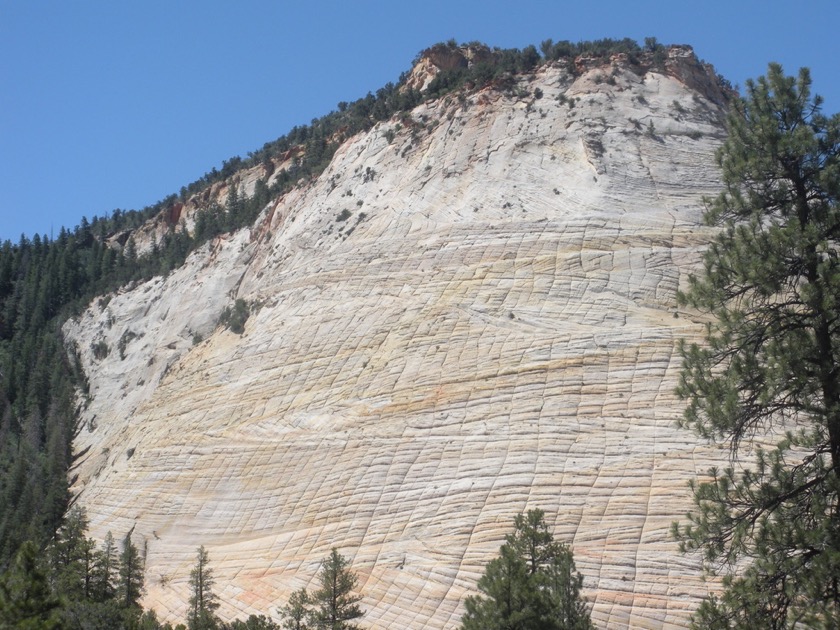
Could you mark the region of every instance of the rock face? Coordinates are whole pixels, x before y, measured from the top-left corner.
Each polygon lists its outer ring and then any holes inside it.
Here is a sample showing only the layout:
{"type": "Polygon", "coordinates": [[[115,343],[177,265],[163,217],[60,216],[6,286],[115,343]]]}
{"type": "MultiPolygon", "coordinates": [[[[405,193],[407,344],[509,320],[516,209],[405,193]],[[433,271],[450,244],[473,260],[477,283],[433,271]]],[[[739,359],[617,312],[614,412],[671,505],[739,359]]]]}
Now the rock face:
{"type": "Polygon", "coordinates": [[[696,558],[681,556],[667,530],[691,507],[686,482],[726,455],[674,426],[683,406],[673,393],[679,371],[678,340],[700,335],[700,317],[676,308],[675,295],[710,236],[699,224],[703,198],[720,188],[713,155],[723,136],[719,104],[675,78],[651,71],[641,76],[618,63],[573,76],[557,65],[521,79],[516,97],[491,90],[430,102],[343,145],[321,178],[271,204],[253,227],[195,251],[182,269],[97,302],[64,330],[80,355],[90,386],[73,487],[89,514],[93,536],[132,534],[146,558],[146,603],[168,620],[183,619],[196,547],[208,549],[224,617],[275,613],[293,590],[313,585],[319,562],[336,546],[358,574],[369,628],[455,628],[486,562],[495,556],[517,513],[540,506],[558,539],[571,544],[599,627],[681,627],[710,585],[701,582],[696,558]],[[241,336],[216,326],[220,312],[238,298],[248,301],[252,311],[241,336]]]}
{"type": "Polygon", "coordinates": [[[494,55],[488,47],[482,44],[473,44],[459,47],[453,43],[448,44],[440,43],[423,51],[414,66],[404,86],[407,89],[425,90],[439,72],[460,69],[466,69],[477,63],[492,62],[494,55]]]}

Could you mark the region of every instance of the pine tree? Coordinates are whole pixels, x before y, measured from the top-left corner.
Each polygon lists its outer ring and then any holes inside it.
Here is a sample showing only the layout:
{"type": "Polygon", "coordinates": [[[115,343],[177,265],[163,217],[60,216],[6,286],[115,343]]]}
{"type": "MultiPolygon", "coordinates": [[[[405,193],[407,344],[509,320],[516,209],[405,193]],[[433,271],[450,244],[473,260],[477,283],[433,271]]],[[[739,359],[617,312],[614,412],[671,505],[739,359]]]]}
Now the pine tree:
{"type": "Polygon", "coordinates": [[[319,575],[320,589],[313,594],[311,599],[313,607],[312,618],[313,628],[329,630],[355,630],[360,627],[351,621],[362,616],[363,612],[359,606],[361,596],[353,594],[358,582],[356,575],[348,568],[349,562],[334,547],[329,557],[323,561],[319,575]]]}
{"type": "Polygon", "coordinates": [[[110,530],[104,540],[101,548],[97,553],[94,569],[92,596],[94,600],[101,602],[112,600],[116,595],[116,584],[119,572],[119,565],[116,544],[110,530]]]}
{"type": "Polygon", "coordinates": [[[544,511],[535,509],[515,517],[513,533],[506,536],[506,541],[500,549],[499,556],[490,562],[478,583],[482,596],[469,596],[465,601],[466,610],[461,626],[463,630],[588,630],[592,627],[587,607],[580,594],[583,578],[576,570],[571,550],[565,545],[554,540],[544,520],[544,511]]]}
{"type": "Polygon", "coordinates": [[[235,182],[229,185],[228,194],[226,200],[226,229],[233,229],[237,226],[244,207],[244,199],[239,195],[238,184],[235,182]]]}
{"type": "Polygon", "coordinates": [[[86,513],[82,508],[75,506],[68,513],[63,524],[56,533],[55,538],[49,549],[49,554],[53,580],[56,591],[71,598],[87,597],[89,595],[90,579],[93,572],[93,552],[95,548],[95,544],[87,539],[86,535],[88,524],[86,513]]]}
{"type": "Polygon", "coordinates": [[[500,630],[510,628],[537,628],[539,611],[534,609],[535,599],[535,591],[530,590],[529,578],[526,563],[510,545],[503,545],[500,549],[499,556],[490,561],[478,583],[478,588],[482,596],[470,595],[465,601],[465,613],[462,619],[462,630],[500,630]]]}
{"type": "Polygon", "coordinates": [[[213,630],[218,627],[218,621],[215,615],[215,611],[219,606],[218,598],[213,592],[214,581],[212,570],[209,566],[209,556],[202,545],[197,551],[196,563],[190,574],[190,582],[191,596],[189,601],[190,609],[188,616],[188,630],[213,630]]]}
{"type": "Polygon", "coordinates": [[[572,553],[567,547],[562,546],[543,569],[542,577],[540,581],[544,591],[546,599],[547,616],[558,628],[571,629],[587,629],[592,627],[588,608],[580,593],[583,583],[583,576],[577,572],[572,553]]]}
{"type": "Polygon", "coordinates": [[[60,602],[52,593],[45,572],[38,563],[39,551],[34,543],[28,541],[22,545],[15,559],[14,566],[0,577],[0,627],[9,629],[30,630],[51,630],[60,626],[59,615],[60,602]]]}
{"type": "Polygon", "coordinates": [[[726,188],[707,208],[706,221],[722,229],[706,253],[703,277],[693,279],[681,302],[711,313],[716,320],[708,326],[705,345],[682,346],[684,365],[678,393],[689,402],[682,425],[729,446],[734,463],[730,468],[709,470],[707,481],[693,485],[696,508],[686,525],[673,527],[683,549],[702,551],[705,571],[723,575],[723,592],[705,601],[694,619],[697,628],[743,628],[840,627],[840,362],[840,115],[823,116],[820,97],[812,97],[810,73],[802,68],[797,78],[785,76],[780,65],[770,64],[767,76],[746,84],[746,99],[735,101],[729,118],[729,136],[718,156],[726,188]]]}
{"type": "Polygon", "coordinates": [[[93,598],[95,586],[97,557],[96,542],[91,538],[86,538],[81,541],[78,560],[79,568],[79,574],[81,578],[79,585],[81,597],[86,600],[93,598]]]}
{"type": "Polygon", "coordinates": [[[310,608],[311,602],[308,592],[304,589],[300,589],[290,595],[287,605],[279,610],[280,615],[283,620],[282,628],[286,630],[309,630],[310,626],[307,623],[311,616],[312,612],[310,608]]]}
{"type": "Polygon", "coordinates": [[[117,592],[119,605],[125,609],[140,609],[139,600],[142,595],[144,586],[144,569],[141,557],[137,549],[131,541],[131,531],[124,538],[119,561],[119,580],[117,592]]]}

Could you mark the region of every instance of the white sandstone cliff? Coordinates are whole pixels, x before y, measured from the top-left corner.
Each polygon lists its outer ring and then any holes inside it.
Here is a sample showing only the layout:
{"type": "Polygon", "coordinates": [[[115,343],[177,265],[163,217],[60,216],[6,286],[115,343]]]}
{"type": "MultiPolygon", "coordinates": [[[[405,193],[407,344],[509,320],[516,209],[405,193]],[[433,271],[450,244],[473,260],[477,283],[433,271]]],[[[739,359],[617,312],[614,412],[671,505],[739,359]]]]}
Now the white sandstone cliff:
{"type": "Polygon", "coordinates": [[[675,77],[652,72],[639,76],[620,62],[574,75],[550,65],[521,80],[519,98],[491,90],[425,103],[404,119],[381,124],[345,143],[320,178],[269,205],[254,226],[205,245],[174,272],[96,302],[64,331],[79,350],[90,384],[74,485],[96,536],[132,534],[146,558],[146,603],[168,619],[183,619],[196,547],[208,549],[224,617],[275,613],[294,589],[312,585],[320,561],[333,546],[353,560],[370,628],[454,628],[463,603],[520,511],[540,506],[558,539],[571,543],[599,627],[686,627],[688,615],[710,586],[701,581],[696,558],[681,556],[667,530],[691,507],[686,482],[726,455],[674,426],[683,406],[673,393],[679,370],[678,339],[700,335],[699,318],[676,308],[675,293],[695,266],[710,233],[700,226],[701,199],[720,187],[713,155],[722,138],[720,103],[675,77]],[[240,297],[255,306],[241,336],[214,326],[220,313],[240,297]],[[103,340],[111,351],[97,360],[91,348],[103,340]]]}

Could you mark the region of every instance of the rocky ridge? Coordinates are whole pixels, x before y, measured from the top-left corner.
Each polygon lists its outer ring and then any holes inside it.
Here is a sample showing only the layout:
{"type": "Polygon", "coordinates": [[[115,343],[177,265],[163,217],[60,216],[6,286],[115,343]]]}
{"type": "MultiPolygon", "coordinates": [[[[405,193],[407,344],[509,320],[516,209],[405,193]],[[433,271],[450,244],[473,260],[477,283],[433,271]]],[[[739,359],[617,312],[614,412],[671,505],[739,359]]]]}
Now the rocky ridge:
{"type": "Polygon", "coordinates": [[[521,78],[510,94],[491,89],[432,101],[343,144],[322,176],[269,205],[254,226],[205,245],[175,272],[97,301],[64,328],[88,375],[89,394],[78,439],[74,490],[90,516],[93,536],[132,531],[146,558],[147,603],[168,619],[184,618],[188,575],[199,543],[209,550],[225,617],[274,612],[294,589],[311,585],[320,561],[334,545],[353,560],[371,628],[450,628],[457,625],[463,601],[508,532],[514,515],[533,506],[543,508],[557,538],[572,544],[596,624],[602,627],[681,627],[709,586],[701,581],[696,558],[680,556],[667,529],[691,507],[685,482],[726,455],[674,426],[682,406],[673,393],[679,369],[678,340],[700,335],[701,319],[676,308],[674,297],[710,236],[699,224],[703,195],[715,194],[721,182],[712,157],[723,136],[721,99],[698,87],[709,72],[676,48],[669,73],[639,72],[618,59],[575,72],[553,63],[521,78]],[[240,297],[253,310],[241,336],[216,326],[221,311],[240,297]]]}

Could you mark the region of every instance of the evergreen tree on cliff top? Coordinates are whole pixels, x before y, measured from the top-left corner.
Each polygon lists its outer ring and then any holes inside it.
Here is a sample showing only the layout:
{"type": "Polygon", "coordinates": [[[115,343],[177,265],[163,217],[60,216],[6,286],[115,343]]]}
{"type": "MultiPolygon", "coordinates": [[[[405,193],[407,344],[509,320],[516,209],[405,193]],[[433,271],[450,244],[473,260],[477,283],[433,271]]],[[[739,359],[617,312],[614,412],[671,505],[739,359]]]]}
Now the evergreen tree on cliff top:
{"type": "Polygon", "coordinates": [[[713,469],[706,480],[693,486],[696,508],[686,525],[673,527],[683,549],[702,551],[705,571],[723,576],[723,592],[704,601],[693,620],[701,628],[743,628],[840,627],[840,250],[840,115],[823,116],[820,97],[811,96],[809,71],[802,69],[797,78],[785,76],[780,65],[770,64],[767,76],[747,83],[745,99],[735,101],[729,119],[729,137],[718,156],[724,179],[725,189],[708,207],[706,221],[722,229],[706,253],[703,277],[693,278],[682,302],[712,314],[716,319],[708,327],[705,345],[682,346],[684,365],[678,393],[689,402],[682,424],[730,447],[732,466],[724,470],[713,469]]]}

